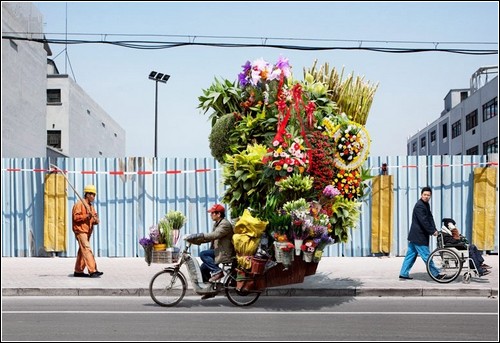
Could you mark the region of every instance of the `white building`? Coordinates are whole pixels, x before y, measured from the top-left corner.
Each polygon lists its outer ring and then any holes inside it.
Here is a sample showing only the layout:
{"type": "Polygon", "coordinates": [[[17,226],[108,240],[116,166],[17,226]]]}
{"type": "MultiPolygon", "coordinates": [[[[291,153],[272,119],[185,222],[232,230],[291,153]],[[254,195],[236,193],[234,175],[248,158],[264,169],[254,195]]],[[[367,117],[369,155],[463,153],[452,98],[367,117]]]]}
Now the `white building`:
{"type": "MultiPolygon", "coordinates": [[[[14,39],[2,39],[2,158],[52,157],[124,157],[126,137],[125,132],[118,123],[87,95],[83,89],[67,75],[59,74],[54,62],[46,58],[52,54],[47,44],[14,39]]],[[[42,34],[34,35],[29,32],[43,32],[43,16],[32,3],[16,3],[2,2],[2,35],[25,38],[43,38],[42,34]]]]}
{"type": "Polygon", "coordinates": [[[414,135],[408,138],[407,145],[407,155],[486,155],[498,153],[498,65],[479,68],[472,76],[469,88],[450,90],[444,99],[444,109],[438,119],[431,123],[414,135]]]}

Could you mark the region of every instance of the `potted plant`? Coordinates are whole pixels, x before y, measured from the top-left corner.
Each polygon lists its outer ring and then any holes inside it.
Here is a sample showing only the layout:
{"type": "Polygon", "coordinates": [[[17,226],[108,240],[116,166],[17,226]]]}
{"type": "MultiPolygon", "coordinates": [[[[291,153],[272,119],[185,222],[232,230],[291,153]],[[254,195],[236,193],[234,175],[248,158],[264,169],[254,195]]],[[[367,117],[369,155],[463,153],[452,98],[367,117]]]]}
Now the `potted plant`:
{"type": "Polygon", "coordinates": [[[170,223],[171,229],[171,242],[173,246],[177,243],[179,236],[180,228],[184,225],[186,221],[186,217],[183,213],[179,211],[172,210],[167,213],[165,217],[168,222],[170,223]]]}
{"type": "Polygon", "coordinates": [[[165,249],[161,249],[164,250],[169,247],[172,246],[172,230],[173,230],[171,222],[165,217],[158,222],[158,226],[160,234],[165,245],[165,249]]]}

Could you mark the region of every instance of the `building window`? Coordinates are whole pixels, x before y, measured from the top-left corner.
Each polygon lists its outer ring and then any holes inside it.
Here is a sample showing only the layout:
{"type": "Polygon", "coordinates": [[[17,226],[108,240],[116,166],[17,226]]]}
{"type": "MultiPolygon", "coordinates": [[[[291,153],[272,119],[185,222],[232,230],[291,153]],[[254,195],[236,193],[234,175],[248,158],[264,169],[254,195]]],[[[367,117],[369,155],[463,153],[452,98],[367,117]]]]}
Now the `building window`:
{"type": "Polygon", "coordinates": [[[422,149],[426,147],[426,137],[422,137],[421,139],[420,146],[422,149]]]}
{"type": "Polygon", "coordinates": [[[436,141],[436,132],[434,129],[432,132],[431,130],[430,137],[430,142],[433,143],[436,141]]]}
{"type": "Polygon", "coordinates": [[[412,144],[412,154],[416,153],[417,149],[417,144],[418,143],[414,142],[412,144]]]}
{"type": "Polygon", "coordinates": [[[468,96],[468,92],[467,91],[464,91],[460,92],[460,100],[461,102],[465,100],[465,98],[466,100],[468,96]]]}
{"type": "Polygon", "coordinates": [[[458,121],[452,124],[452,139],[457,137],[461,135],[461,122],[459,119],[458,121]]]}
{"type": "Polygon", "coordinates": [[[48,130],[47,133],[47,145],[58,149],[61,149],[61,131],[59,130],[48,130]]]}
{"type": "Polygon", "coordinates": [[[494,137],[496,138],[491,139],[484,143],[483,144],[483,154],[485,155],[493,153],[498,153],[498,137],[494,137]]]}
{"type": "Polygon", "coordinates": [[[478,118],[477,120],[478,114],[477,116],[478,112],[479,111],[475,110],[474,111],[467,115],[466,118],[466,131],[468,131],[477,126],[478,124],[478,118]]]}
{"type": "Polygon", "coordinates": [[[484,105],[483,106],[483,122],[487,121],[487,120],[497,116],[497,98],[495,98],[484,105]]]}
{"type": "Polygon", "coordinates": [[[448,133],[447,124],[448,123],[444,123],[442,126],[442,135],[443,139],[447,138],[448,133]]]}
{"type": "Polygon", "coordinates": [[[477,146],[474,147],[466,150],[466,155],[478,155],[479,153],[479,147],[477,146]]]}
{"type": "Polygon", "coordinates": [[[47,104],[61,104],[61,90],[59,89],[47,89],[47,104]]]}

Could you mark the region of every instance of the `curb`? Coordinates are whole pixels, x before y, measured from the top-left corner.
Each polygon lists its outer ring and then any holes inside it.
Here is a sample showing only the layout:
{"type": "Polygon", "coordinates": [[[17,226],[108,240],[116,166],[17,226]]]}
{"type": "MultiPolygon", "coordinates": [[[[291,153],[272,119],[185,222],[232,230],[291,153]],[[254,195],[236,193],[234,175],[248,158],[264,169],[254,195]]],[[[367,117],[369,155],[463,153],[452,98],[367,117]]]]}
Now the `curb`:
{"type": "MultiPolygon", "coordinates": [[[[330,297],[416,297],[424,296],[455,297],[498,297],[498,289],[483,289],[485,288],[461,289],[423,288],[413,288],[409,289],[395,288],[354,288],[322,289],[284,288],[271,288],[266,290],[261,294],[264,296],[277,296],[282,297],[305,296],[330,297]]],[[[109,288],[2,288],[2,296],[140,296],[144,296],[149,297],[149,289],[145,288],[129,288],[125,289],[109,288]]],[[[193,289],[187,289],[186,296],[197,296],[193,289]]]]}

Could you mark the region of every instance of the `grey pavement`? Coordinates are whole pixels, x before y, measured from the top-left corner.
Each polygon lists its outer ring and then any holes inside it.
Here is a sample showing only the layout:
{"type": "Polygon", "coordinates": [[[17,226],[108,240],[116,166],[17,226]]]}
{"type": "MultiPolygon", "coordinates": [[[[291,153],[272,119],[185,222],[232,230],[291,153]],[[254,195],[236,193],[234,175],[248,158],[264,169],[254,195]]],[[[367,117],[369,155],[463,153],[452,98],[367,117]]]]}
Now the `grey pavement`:
{"type": "MultiPolygon", "coordinates": [[[[305,278],[303,283],[267,288],[262,295],[278,296],[450,296],[498,297],[498,255],[484,255],[485,263],[493,267],[490,274],[481,278],[473,276],[470,283],[464,283],[461,276],[451,283],[443,284],[433,281],[428,275],[423,261],[419,257],[410,274],[414,280],[399,280],[398,275],[404,257],[323,257],[318,266],[316,274],[305,278]]],[[[149,296],[148,286],[152,276],[168,264],[152,263],[149,267],[143,258],[101,257],[96,258],[98,269],[105,273],[99,278],[79,278],[72,276],[75,258],[61,257],[2,257],[1,278],[3,296],[149,296]]],[[[190,284],[186,296],[195,294],[190,284]]],[[[274,268],[281,268],[280,264],[274,268]]]]}

